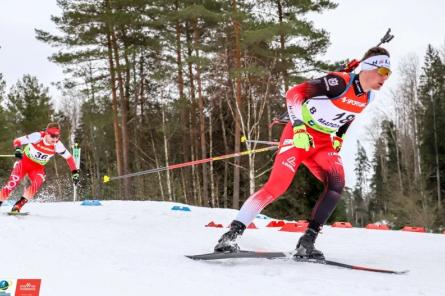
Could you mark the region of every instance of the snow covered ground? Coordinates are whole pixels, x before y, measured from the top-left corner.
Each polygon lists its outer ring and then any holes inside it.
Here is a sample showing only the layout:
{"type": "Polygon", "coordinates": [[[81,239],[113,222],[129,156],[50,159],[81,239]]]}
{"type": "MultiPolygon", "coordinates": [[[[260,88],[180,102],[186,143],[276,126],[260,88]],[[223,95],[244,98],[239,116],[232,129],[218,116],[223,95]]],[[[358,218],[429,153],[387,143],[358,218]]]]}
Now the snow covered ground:
{"type": "MultiPolygon", "coordinates": [[[[400,270],[409,269],[410,273],[406,275],[388,275],[312,264],[260,259],[236,259],[208,262],[190,260],[183,255],[210,252],[219,237],[227,229],[203,227],[212,220],[227,225],[235,216],[235,210],[191,207],[191,212],[171,211],[173,203],[151,202],[109,201],[98,207],[87,207],[74,203],[31,203],[25,206],[24,211],[30,211],[31,215],[24,217],[14,217],[3,214],[10,209],[4,206],[0,209],[0,256],[0,279],[27,278],[42,278],[41,296],[98,295],[102,296],[145,295],[340,295],[384,296],[393,295],[445,295],[445,286],[443,280],[445,268],[445,235],[359,229],[341,229],[325,227],[317,242],[317,246],[324,251],[327,258],[353,264],[400,270]]],[[[266,220],[258,219],[254,222],[260,229],[246,231],[239,244],[245,249],[271,251],[291,251],[301,234],[281,232],[274,228],[265,228],[266,220]]]]}

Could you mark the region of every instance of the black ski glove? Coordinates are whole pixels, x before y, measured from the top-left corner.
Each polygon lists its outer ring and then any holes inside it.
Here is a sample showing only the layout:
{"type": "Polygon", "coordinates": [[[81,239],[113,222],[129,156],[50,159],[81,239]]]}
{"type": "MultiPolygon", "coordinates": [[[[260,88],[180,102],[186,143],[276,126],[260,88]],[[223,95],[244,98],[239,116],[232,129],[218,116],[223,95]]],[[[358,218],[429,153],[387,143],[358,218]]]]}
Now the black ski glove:
{"type": "Polygon", "coordinates": [[[80,176],[78,170],[73,170],[72,173],[72,180],[75,186],[76,185],[78,184],[80,180],[80,176]]]}
{"type": "Polygon", "coordinates": [[[15,150],[14,156],[19,159],[22,159],[23,155],[23,152],[21,148],[20,147],[16,147],[15,150]]]}

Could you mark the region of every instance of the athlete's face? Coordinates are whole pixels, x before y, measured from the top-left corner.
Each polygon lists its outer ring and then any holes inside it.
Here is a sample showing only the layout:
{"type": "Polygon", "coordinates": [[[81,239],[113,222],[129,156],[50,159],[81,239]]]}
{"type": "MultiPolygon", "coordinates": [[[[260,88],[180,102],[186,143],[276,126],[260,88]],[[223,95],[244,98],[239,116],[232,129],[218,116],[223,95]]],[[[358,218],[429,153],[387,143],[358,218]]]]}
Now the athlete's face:
{"type": "Polygon", "coordinates": [[[385,68],[374,68],[376,69],[368,70],[360,72],[360,82],[362,86],[365,91],[373,90],[377,91],[380,90],[388,78],[391,73],[389,69],[385,68]]]}
{"type": "Polygon", "coordinates": [[[388,79],[391,72],[389,69],[385,68],[377,68],[369,71],[369,88],[376,91],[380,90],[381,88],[384,84],[387,79],[388,79]]]}
{"type": "Polygon", "coordinates": [[[45,136],[45,140],[48,144],[52,145],[56,144],[56,143],[59,139],[59,135],[52,134],[48,133],[46,133],[45,136]]]}

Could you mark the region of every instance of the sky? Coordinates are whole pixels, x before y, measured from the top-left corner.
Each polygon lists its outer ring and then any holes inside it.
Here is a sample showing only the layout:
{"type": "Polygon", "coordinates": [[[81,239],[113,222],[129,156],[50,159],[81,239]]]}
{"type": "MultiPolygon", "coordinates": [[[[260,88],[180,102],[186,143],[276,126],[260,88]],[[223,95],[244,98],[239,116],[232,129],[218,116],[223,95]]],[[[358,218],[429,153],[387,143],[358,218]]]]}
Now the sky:
{"type": "MultiPolygon", "coordinates": [[[[331,45],[322,59],[331,61],[355,58],[361,58],[364,52],[369,48],[376,45],[387,29],[391,28],[395,38],[385,47],[390,51],[394,73],[382,90],[378,93],[374,102],[354,123],[350,129],[341,154],[344,160],[347,186],[353,186],[355,182],[354,165],[354,156],[357,149],[356,141],[360,140],[369,153],[373,150],[367,139],[366,128],[375,118],[377,110],[385,107],[390,98],[390,90],[396,87],[398,78],[397,68],[401,60],[409,54],[416,54],[422,62],[428,43],[437,48],[445,46],[445,1],[439,0],[425,0],[421,1],[411,0],[336,0],[339,5],[336,9],[314,15],[307,16],[317,28],[323,28],[330,33],[331,45]]],[[[62,68],[48,61],[48,57],[57,50],[47,45],[42,43],[35,39],[34,28],[55,32],[55,27],[49,16],[61,14],[54,0],[0,0],[0,70],[7,82],[8,88],[19,80],[25,74],[35,75],[46,86],[63,79],[63,73],[62,68]]],[[[50,87],[50,93],[56,101],[59,94],[54,88],[50,87]]]]}

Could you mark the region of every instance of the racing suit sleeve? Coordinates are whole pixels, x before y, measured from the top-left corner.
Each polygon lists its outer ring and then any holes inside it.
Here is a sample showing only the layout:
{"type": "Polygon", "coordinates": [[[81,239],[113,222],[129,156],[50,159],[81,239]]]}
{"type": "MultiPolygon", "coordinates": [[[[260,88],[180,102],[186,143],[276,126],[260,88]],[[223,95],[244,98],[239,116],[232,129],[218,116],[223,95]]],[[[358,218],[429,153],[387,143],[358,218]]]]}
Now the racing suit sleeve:
{"type": "Polygon", "coordinates": [[[24,145],[32,143],[37,143],[42,137],[41,133],[39,132],[35,132],[21,137],[16,138],[13,142],[13,146],[16,148],[21,146],[24,145]]]}
{"type": "Polygon", "coordinates": [[[317,79],[307,81],[297,85],[289,89],[286,94],[286,103],[290,120],[291,120],[293,126],[299,125],[303,123],[302,116],[302,106],[305,101],[310,98],[323,99],[330,99],[335,98],[342,94],[345,90],[347,85],[345,80],[339,76],[331,73],[327,75],[317,79]]]}
{"type": "Polygon", "coordinates": [[[69,167],[71,171],[77,170],[76,164],[74,158],[70,152],[66,149],[62,142],[58,141],[55,146],[55,152],[62,156],[66,160],[69,167]]]}

